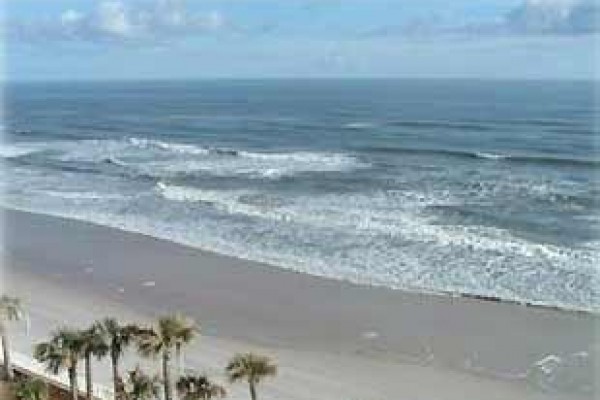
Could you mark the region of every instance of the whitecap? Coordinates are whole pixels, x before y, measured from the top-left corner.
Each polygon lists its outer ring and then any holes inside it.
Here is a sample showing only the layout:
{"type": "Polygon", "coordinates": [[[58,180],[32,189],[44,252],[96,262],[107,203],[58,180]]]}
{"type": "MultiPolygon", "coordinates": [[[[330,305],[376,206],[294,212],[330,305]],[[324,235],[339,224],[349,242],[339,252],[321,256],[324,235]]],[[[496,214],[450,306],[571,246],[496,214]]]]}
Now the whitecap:
{"type": "Polygon", "coordinates": [[[491,160],[499,160],[508,159],[509,157],[510,156],[496,153],[494,153],[478,152],[474,154],[476,155],[475,156],[479,158],[491,160]]]}
{"type": "Polygon", "coordinates": [[[184,154],[197,155],[205,155],[209,154],[209,149],[202,147],[190,144],[178,143],[172,142],[168,142],[157,140],[141,138],[130,138],[129,143],[136,147],[147,148],[154,148],[162,150],[169,151],[176,153],[184,154]]]}
{"type": "Polygon", "coordinates": [[[28,144],[0,144],[0,157],[8,159],[9,158],[14,158],[19,157],[30,154],[36,152],[40,150],[37,146],[28,144]]]}
{"type": "Polygon", "coordinates": [[[56,197],[71,200],[120,200],[127,198],[124,195],[115,193],[105,193],[90,191],[67,191],[45,190],[40,190],[36,191],[41,195],[44,195],[52,197],[56,197]]]}
{"type": "Polygon", "coordinates": [[[358,121],[356,122],[352,122],[344,124],[343,127],[350,129],[354,129],[359,130],[371,128],[375,126],[372,122],[366,122],[358,121]]]}

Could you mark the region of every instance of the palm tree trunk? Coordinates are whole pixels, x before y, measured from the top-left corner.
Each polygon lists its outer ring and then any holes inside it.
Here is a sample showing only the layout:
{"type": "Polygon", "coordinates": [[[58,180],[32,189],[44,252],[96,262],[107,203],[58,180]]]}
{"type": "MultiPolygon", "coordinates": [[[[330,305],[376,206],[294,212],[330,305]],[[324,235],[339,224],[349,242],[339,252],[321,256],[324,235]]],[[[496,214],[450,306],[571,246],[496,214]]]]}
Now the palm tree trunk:
{"type": "Polygon", "coordinates": [[[10,353],[9,344],[9,339],[4,324],[0,323],[0,329],[2,345],[3,352],[4,368],[4,372],[5,378],[12,381],[14,377],[14,373],[12,369],[10,353]]]}
{"type": "Polygon", "coordinates": [[[114,398],[115,400],[119,400],[120,396],[119,374],[118,367],[118,357],[113,354],[111,354],[112,373],[113,375],[113,384],[114,398]]]}
{"type": "Polygon", "coordinates": [[[85,365],[86,387],[86,396],[88,400],[93,400],[93,388],[92,373],[91,356],[91,352],[90,354],[89,352],[85,354],[85,365]]]}
{"type": "Polygon", "coordinates": [[[176,343],[176,361],[177,365],[176,374],[176,380],[175,378],[176,382],[182,374],[183,366],[182,352],[182,348],[180,343],[176,343]]]}
{"type": "Polygon", "coordinates": [[[169,364],[170,356],[169,350],[165,349],[163,352],[162,362],[164,391],[164,400],[172,400],[172,389],[169,364]]]}
{"type": "Polygon", "coordinates": [[[76,365],[72,367],[68,368],[69,381],[72,400],[78,400],[78,389],[77,374],[77,370],[76,365]]]}
{"type": "Polygon", "coordinates": [[[249,384],[250,394],[252,400],[257,400],[257,395],[255,386],[254,382],[250,382],[249,384]]]}

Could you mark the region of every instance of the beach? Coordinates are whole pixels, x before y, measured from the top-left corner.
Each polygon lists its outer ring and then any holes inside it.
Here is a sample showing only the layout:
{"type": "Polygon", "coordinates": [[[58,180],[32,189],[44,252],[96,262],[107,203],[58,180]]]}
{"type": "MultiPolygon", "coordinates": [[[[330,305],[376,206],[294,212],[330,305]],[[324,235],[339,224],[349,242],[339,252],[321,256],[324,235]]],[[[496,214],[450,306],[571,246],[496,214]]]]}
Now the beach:
{"type": "MultiPolygon", "coordinates": [[[[594,362],[598,354],[598,317],[592,314],[470,298],[418,293],[352,284],[280,269],[273,266],[196,249],[142,235],[78,221],[11,210],[4,211],[4,275],[7,292],[23,297],[31,316],[29,336],[20,325],[14,329],[17,351],[28,352],[33,343],[61,324],[80,326],[108,315],[131,320],[148,321],[161,314],[177,311],[190,315],[201,324],[203,335],[186,353],[186,366],[206,370],[221,380],[221,371],[228,358],[237,351],[254,350],[274,356],[280,365],[280,376],[264,383],[264,399],[593,399],[595,384],[594,362]]],[[[245,398],[246,388],[242,384],[231,391],[232,399],[245,398]]],[[[98,380],[107,382],[108,376],[99,371],[98,380]]]]}

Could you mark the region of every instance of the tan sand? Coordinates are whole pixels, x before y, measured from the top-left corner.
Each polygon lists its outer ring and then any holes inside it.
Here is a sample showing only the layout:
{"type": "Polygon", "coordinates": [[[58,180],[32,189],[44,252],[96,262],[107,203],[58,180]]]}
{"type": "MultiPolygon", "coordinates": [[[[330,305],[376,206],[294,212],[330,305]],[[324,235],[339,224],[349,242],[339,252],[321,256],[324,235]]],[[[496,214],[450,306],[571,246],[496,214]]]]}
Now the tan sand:
{"type": "MultiPolygon", "coordinates": [[[[599,318],[586,314],[469,299],[417,294],[360,286],[289,272],[265,265],[198,250],[144,236],[69,220],[10,211],[6,215],[5,271],[10,290],[25,297],[31,309],[32,329],[30,336],[18,335],[17,346],[23,351],[59,323],[83,324],[108,314],[131,319],[145,319],[164,312],[179,310],[190,314],[202,323],[205,336],[188,352],[186,364],[219,375],[228,357],[236,351],[254,349],[275,356],[281,365],[281,375],[264,387],[265,399],[579,399],[594,398],[594,360],[598,352],[596,329],[599,318]],[[541,368],[534,365],[546,359],[541,368]]],[[[246,398],[244,386],[235,386],[231,398],[246,398]]],[[[99,380],[107,382],[105,373],[99,375],[99,380]]]]}

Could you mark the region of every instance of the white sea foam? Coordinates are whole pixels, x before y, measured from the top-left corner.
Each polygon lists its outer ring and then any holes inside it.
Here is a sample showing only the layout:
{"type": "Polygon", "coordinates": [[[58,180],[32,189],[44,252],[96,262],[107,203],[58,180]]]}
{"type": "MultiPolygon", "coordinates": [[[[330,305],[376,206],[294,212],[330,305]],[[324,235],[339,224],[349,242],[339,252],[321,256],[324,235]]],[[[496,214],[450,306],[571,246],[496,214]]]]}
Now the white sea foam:
{"type": "Polygon", "coordinates": [[[375,124],[371,122],[358,121],[356,122],[351,122],[344,125],[345,128],[359,130],[371,128],[375,126],[375,124]]]}
{"type": "Polygon", "coordinates": [[[69,191],[42,190],[37,192],[42,195],[61,198],[71,200],[120,200],[128,198],[122,194],[114,193],[108,193],[92,191],[83,192],[69,191]]]}
{"type": "Polygon", "coordinates": [[[10,190],[4,201],[10,206],[77,218],[150,235],[245,258],[272,263],[301,272],[362,283],[417,290],[461,292],[496,296],[521,301],[595,310],[599,303],[599,248],[591,246],[570,247],[535,242],[499,228],[441,223],[427,211],[429,206],[463,206],[464,198],[482,201],[507,192],[546,199],[551,192],[571,190],[549,181],[512,175],[509,179],[461,186],[458,191],[426,183],[416,186],[399,182],[394,190],[307,193],[271,191],[249,184],[243,190],[209,189],[181,183],[177,174],[205,173],[214,176],[275,177],[317,171],[344,171],[359,168],[360,162],[351,156],[340,153],[298,152],[262,153],[250,151],[193,153],[153,144],[146,147],[128,140],[55,141],[46,145],[50,157],[98,163],[108,159],[123,161],[125,167],[162,179],[155,186],[141,179],[138,187],[120,174],[99,175],[91,179],[66,171],[50,176],[35,170],[13,168],[11,178],[19,182],[18,190],[10,190]],[[261,240],[256,242],[256,232],[260,232],[261,240]]]}
{"type": "Polygon", "coordinates": [[[18,143],[20,144],[9,144],[5,143],[0,145],[0,158],[12,158],[19,157],[30,154],[36,152],[40,150],[40,148],[32,144],[18,143]]]}
{"type": "Polygon", "coordinates": [[[188,144],[177,143],[141,138],[130,138],[128,142],[134,146],[142,148],[152,148],[159,149],[176,153],[184,154],[199,155],[205,155],[209,154],[209,150],[205,148],[199,146],[188,144]]]}
{"type": "Polygon", "coordinates": [[[147,163],[140,167],[145,173],[158,176],[167,177],[184,174],[200,173],[217,176],[242,176],[250,178],[262,178],[271,179],[311,172],[344,172],[365,166],[350,156],[339,154],[313,153],[300,152],[271,154],[240,151],[237,156],[212,156],[188,159],[171,159],[147,163]]]}
{"type": "MultiPolygon", "coordinates": [[[[598,256],[595,251],[577,250],[547,244],[538,244],[512,236],[508,231],[495,228],[448,226],[431,223],[427,217],[419,215],[418,208],[433,202],[439,203],[440,199],[420,198],[409,191],[404,195],[383,192],[370,195],[329,195],[307,198],[300,197],[287,204],[270,207],[259,204],[251,204],[244,200],[252,192],[238,191],[205,190],[159,183],[158,189],[163,196],[171,200],[210,203],[220,210],[234,214],[242,214],[267,220],[282,221],[325,229],[353,230],[368,235],[385,235],[392,238],[407,239],[439,248],[456,250],[485,255],[498,255],[483,261],[489,266],[499,263],[511,257],[517,257],[537,262],[559,264],[562,271],[581,270],[583,265],[571,266],[570,262],[574,256],[590,268],[589,274],[598,270],[592,267],[598,256]]],[[[423,269],[418,265],[414,266],[418,269],[423,269]]],[[[527,274],[523,269],[520,273],[527,274]]]]}
{"type": "MultiPolygon", "coordinates": [[[[61,161],[107,163],[120,166],[147,176],[164,177],[172,177],[177,175],[198,173],[219,176],[243,176],[251,178],[272,179],[308,172],[343,172],[366,166],[351,155],[338,153],[295,151],[273,153],[242,150],[211,148],[182,143],[170,142],[135,137],[124,140],[95,140],[59,141],[36,144],[33,149],[52,150],[61,161]]],[[[7,154],[16,155],[32,149],[6,149],[7,154]]]]}
{"type": "Polygon", "coordinates": [[[510,156],[501,154],[494,153],[478,152],[476,154],[475,152],[476,157],[484,159],[493,160],[499,160],[506,159],[510,158],[510,156]]]}

